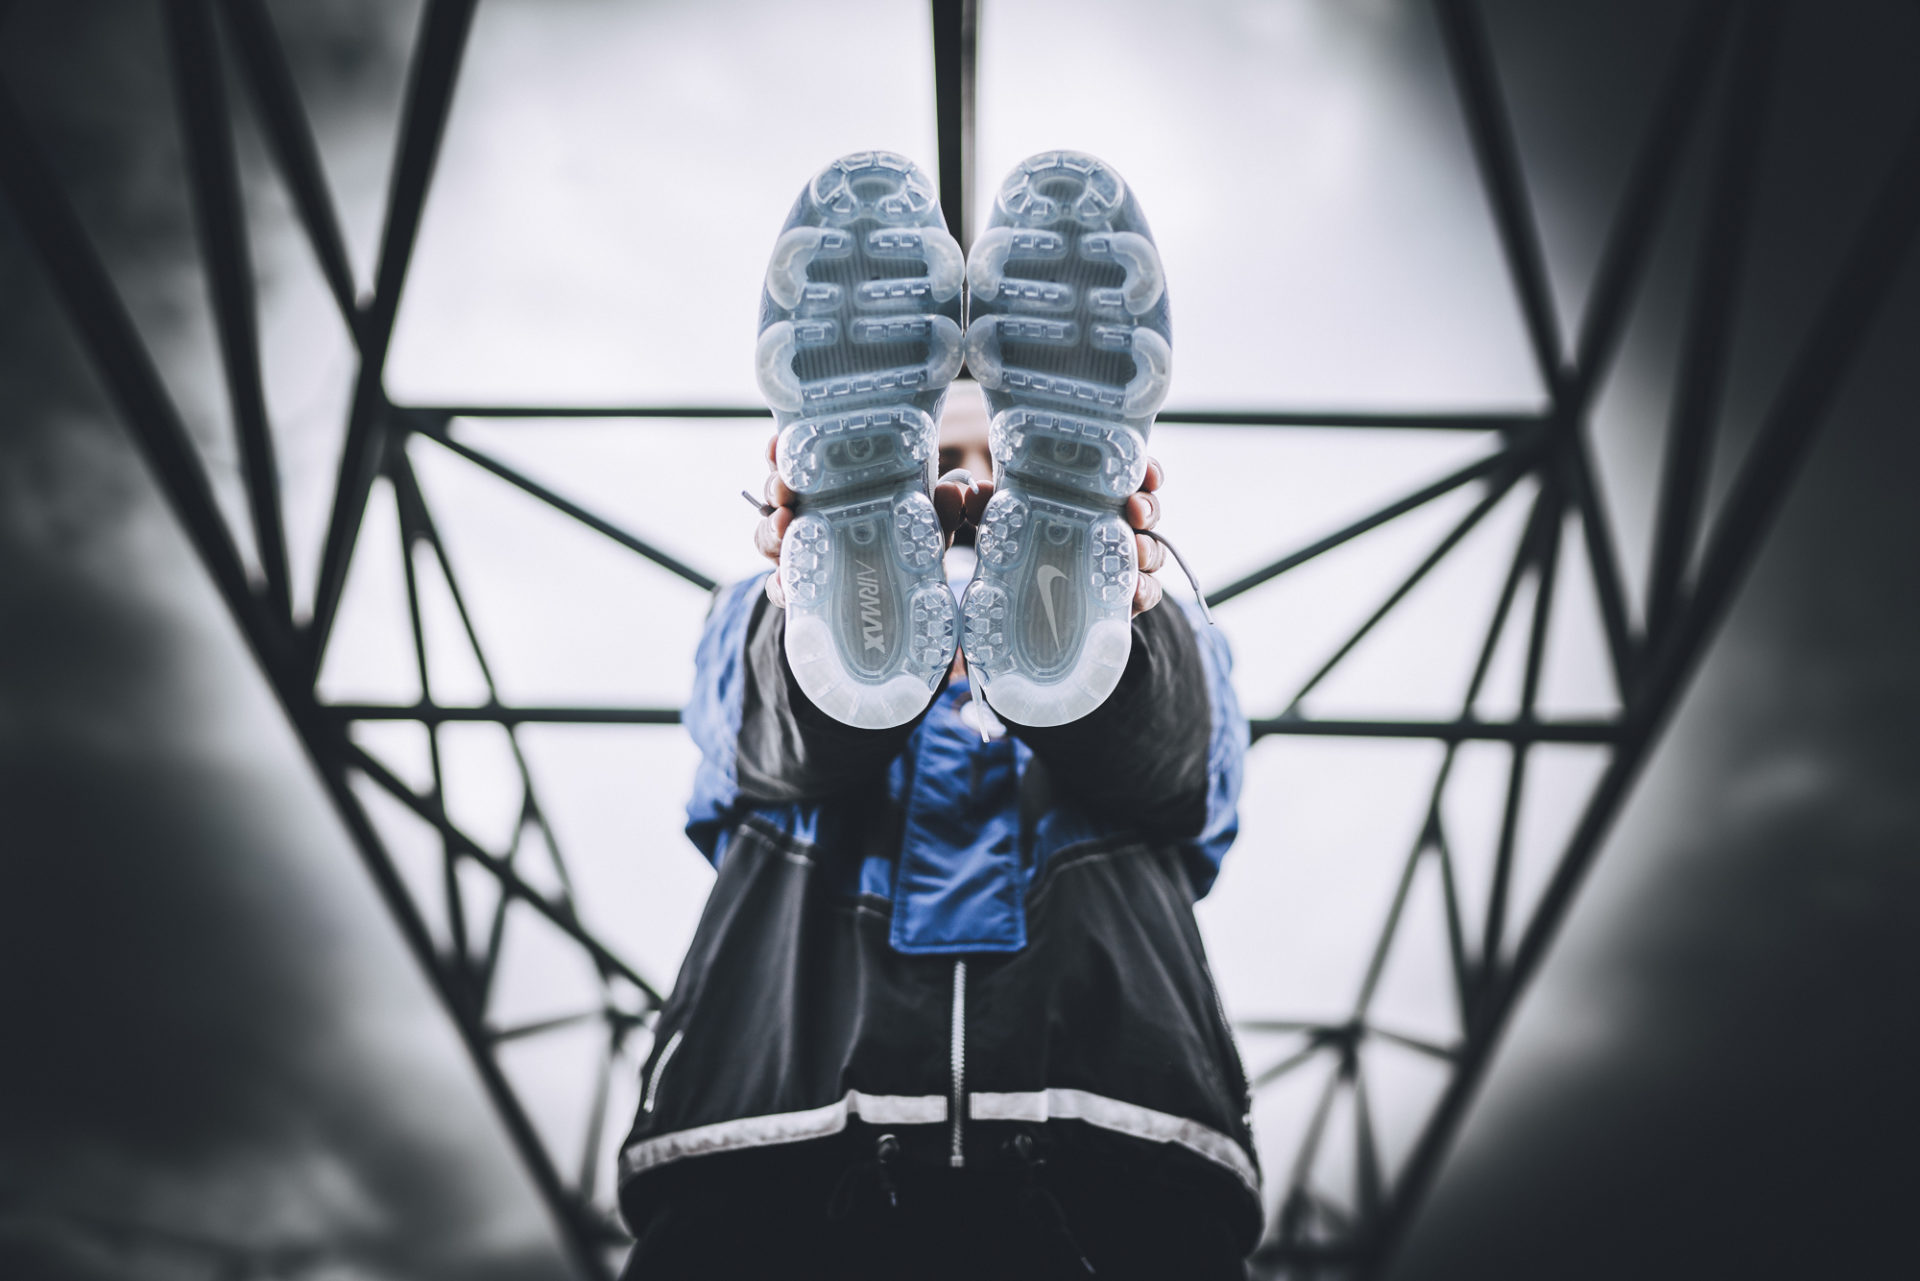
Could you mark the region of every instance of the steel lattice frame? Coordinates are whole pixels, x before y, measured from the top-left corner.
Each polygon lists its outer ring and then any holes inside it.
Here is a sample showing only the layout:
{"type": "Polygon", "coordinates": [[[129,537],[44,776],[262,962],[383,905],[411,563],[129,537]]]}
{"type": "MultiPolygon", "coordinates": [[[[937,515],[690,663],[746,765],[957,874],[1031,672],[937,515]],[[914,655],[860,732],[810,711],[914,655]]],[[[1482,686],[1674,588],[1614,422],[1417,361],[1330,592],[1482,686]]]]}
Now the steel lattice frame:
{"type": "MultiPolygon", "coordinates": [[[[1278,714],[1253,721],[1254,734],[1426,739],[1444,744],[1443,758],[1349,1018],[1337,1024],[1270,1019],[1242,1030],[1304,1033],[1304,1048],[1255,1074],[1257,1090],[1321,1055],[1334,1063],[1291,1168],[1269,1170],[1271,1223],[1257,1259],[1271,1274],[1378,1272],[1418,1210],[1521,993],[1539,966],[1602,840],[1768,529],[1920,222],[1920,117],[1915,118],[1710,527],[1702,519],[1710,447],[1721,404],[1768,92],[1778,3],[1696,3],[1627,182],[1569,360],[1559,333],[1539,236],[1482,19],[1472,0],[1435,0],[1450,67],[1548,405],[1522,415],[1163,412],[1161,422],[1269,427],[1458,429],[1497,437],[1498,450],[1213,593],[1218,606],[1441,496],[1476,486],[1480,498],[1278,714]],[[1721,60],[1725,98],[1666,441],[1644,632],[1634,629],[1588,439],[1588,415],[1625,327],[1630,301],[1721,60]],[[1455,720],[1331,721],[1304,716],[1300,702],[1519,483],[1538,486],[1455,720]],[[1548,721],[1534,715],[1562,530],[1580,528],[1623,713],[1616,720],[1548,721]],[[1369,1008],[1422,862],[1439,866],[1462,1038],[1440,1045],[1374,1023],[1369,1008]],[[1517,816],[1531,747],[1547,742],[1601,745],[1608,762],[1530,918],[1508,921],[1517,816]],[[1466,937],[1441,803],[1459,747],[1474,740],[1511,744],[1511,764],[1483,937],[1466,937]],[[1443,1062],[1451,1078],[1396,1178],[1382,1167],[1359,1048],[1384,1039],[1443,1062]],[[1477,719],[1471,712],[1522,586],[1534,583],[1520,709],[1510,720],[1477,719]],[[1352,1096],[1358,1213],[1342,1211],[1311,1190],[1309,1176],[1340,1093],[1352,1096]]],[[[414,436],[433,441],[707,592],[714,580],[452,435],[458,417],[762,418],[763,409],[708,406],[395,406],[383,391],[383,367],[476,0],[427,0],[411,64],[375,279],[361,304],[310,125],[262,0],[166,0],[167,28],[197,225],[236,430],[260,573],[250,574],[186,428],[104,267],[4,87],[0,85],[0,182],[125,422],[298,733],[393,916],[448,1012],[581,1274],[605,1276],[624,1239],[611,1213],[600,1137],[610,1075],[629,1036],[649,1023],[660,995],[581,922],[514,731],[530,722],[675,724],[674,708],[502,706],[405,446],[414,436]],[[310,621],[294,610],[262,375],[247,237],[217,30],[224,28],[278,171],[359,354],[359,370],[310,621]],[[480,707],[431,702],[413,554],[403,556],[422,702],[403,706],[323,704],[315,686],[370,493],[380,476],[392,482],[406,551],[424,550],[444,574],[490,695],[480,707]],[[512,736],[525,799],[518,832],[537,830],[552,850],[561,890],[548,895],[521,876],[518,844],[493,852],[457,828],[443,807],[437,728],[455,720],[497,723],[512,736]],[[496,1027],[487,1017],[506,910],[520,902],[579,947],[600,977],[600,1007],[530,1026],[496,1027]],[[539,1134],[497,1059],[501,1044],[584,1023],[603,1029],[605,1049],[585,1152],[557,1154],[539,1134]],[[440,948],[356,790],[371,784],[439,832],[452,945],[440,948]],[[349,739],[350,725],[384,719],[430,729],[435,787],[419,793],[349,739]],[[465,862],[493,877],[501,891],[485,938],[469,937],[457,869],[465,862]]],[[[933,0],[942,201],[963,244],[972,177],[975,7],[971,0],[933,0]]]]}

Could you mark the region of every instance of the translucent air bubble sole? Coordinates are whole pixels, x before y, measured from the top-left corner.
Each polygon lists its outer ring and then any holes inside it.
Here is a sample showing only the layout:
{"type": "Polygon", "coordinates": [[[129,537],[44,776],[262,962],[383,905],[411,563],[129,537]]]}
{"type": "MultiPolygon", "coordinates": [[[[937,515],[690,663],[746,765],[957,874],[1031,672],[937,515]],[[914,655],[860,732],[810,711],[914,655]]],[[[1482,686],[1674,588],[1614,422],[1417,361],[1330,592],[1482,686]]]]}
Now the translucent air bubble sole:
{"type": "Polygon", "coordinates": [[[1000,190],[991,227],[977,240],[968,267],[971,297],[966,359],[993,412],[989,443],[998,487],[978,530],[978,563],[963,605],[961,643],[971,674],[996,712],[1018,725],[1049,726],[1078,720],[1107,700],[1124,672],[1131,646],[1130,616],[1137,569],[1134,535],[1120,513],[1146,472],[1146,432],[1167,391],[1170,372],[1164,273],[1124,182],[1104,163],[1078,153],[1054,152],[1034,157],[1015,169],[1000,190]]]}
{"type": "Polygon", "coordinates": [[[843,158],[821,172],[803,194],[769,261],[757,358],[760,387],[779,424],[776,470],[796,495],[796,516],[784,539],[780,570],[787,603],[786,655],[799,687],[823,712],[858,728],[887,728],[921,713],[953,659],[958,612],[940,570],[944,541],[930,498],[939,406],[964,357],[959,301],[964,269],[960,249],[945,229],[929,180],[911,162],[890,153],[868,151],[843,158]]]}

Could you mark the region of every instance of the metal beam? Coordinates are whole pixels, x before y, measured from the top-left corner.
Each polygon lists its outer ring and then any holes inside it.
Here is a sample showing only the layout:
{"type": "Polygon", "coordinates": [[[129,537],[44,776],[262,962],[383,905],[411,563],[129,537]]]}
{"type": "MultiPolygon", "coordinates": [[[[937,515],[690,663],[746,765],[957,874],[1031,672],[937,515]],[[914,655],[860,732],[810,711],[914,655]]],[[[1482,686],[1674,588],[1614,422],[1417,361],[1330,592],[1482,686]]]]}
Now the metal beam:
{"type": "Polygon", "coordinates": [[[1417,1212],[1499,1045],[1514,1008],[1551,946],[1611,824],[1672,714],[1681,692],[1730,606],[1835,396],[1920,229],[1920,117],[1914,118],[1904,136],[1885,180],[1773,402],[1708,541],[1694,591],[1670,629],[1655,644],[1629,711],[1625,735],[1580,819],[1503,976],[1478,1007],[1459,1067],[1408,1160],[1400,1187],[1386,1213],[1372,1272],[1384,1271],[1417,1212]]]}
{"type": "Polygon", "coordinates": [[[238,54],[237,60],[250,91],[270,154],[278,167],[327,285],[350,332],[357,330],[359,319],[352,273],[336,210],[325,178],[318,147],[283,50],[261,0],[222,0],[221,9],[238,54]]]}
{"type": "Polygon", "coordinates": [[[1302,685],[1290,701],[1286,714],[1297,711],[1304,700],[1425,578],[1507,495],[1524,470],[1518,461],[1489,477],[1486,492],[1419,563],[1407,574],[1369,615],[1302,685]]]}
{"type": "Polygon", "coordinates": [[[226,92],[226,81],[208,0],[168,0],[164,12],[186,164],[191,182],[196,225],[240,455],[255,545],[270,606],[280,618],[292,618],[289,566],[280,501],[280,486],[263,384],[253,270],[226,92]]]}
{"type": "Polygon", "coordinates": [[[1564,402],[1562,368],[1564,356],[1557,316],[1553,306],[1543,251],[1522,176],[1517,144],[1499,87],[1483,17],[1473,0],[1437,0],[1436,13],[1459,99],[1508,270],[1519,301],[1541,383],[1557,407],[1564,402]]]}
{"type": "Polygon", "coordinates": [[[1714,431],[1718,423],[1739,288],[1739,269],[1748,240],[1778,18],[1778,4],[1765,0],[1745,6],[1704,214],[1699,229],[1696,255],[1700,265],[1689,303],[1667,430],[1653,540],[1646,615],[1649,635],[1656,638],[1667,629],[1679,602],[1682,581],[1693,550],[1714,431]]]}
{"type": "Polygon", "coordinates": [[[599,1250],[605,1230],[564,1186],[532,1125],[494,1058],[485,1031],[439,964],[430,935],[388,854],[346,780],[341,762],[350,750],[337,727],[315,704],[290,634],[254,597],[191,440],[121,300],[48,167],[31,141],[9,91],[0,83],[0,184],[125,423],[295,730],[356,850],[430,985],[453,1022],[510,1139],[554,1218],[571,1263],[588,1278],[610,1276],[599,1250]]]}
{"type": "MultiPolygon", "coordinates": [[[[1209,606],[1216,607],[1361,535],[1473,481],[1515,464],[1524,444],[1516,443],[1507,448],[1487,455],[1426,486],[1414,491],[1360,519],[1237,580],[1207,596],[1209,606]]],[[[1528,438],[1537,442],[1538,436],[1528,438]]]]}
{"type": "Polygon", "coordinates": [[[309,670],[317,673],[337,610],[368,495],[380,461],[388,406],[383,387],[384,366],[403,289],[476,0],[427,0],[408,79],[373,296],[358,325],[361,361],[338,475],[307,640],[309,670]]]}
{"type": "Polygon", "coordinates": [[[974,181],[978,11],[978,0],[931,0],[935,75],[936,123],[940,201],[950,232],[963,248],[971,247],[971,201],[975,188],[974,181]]]}
{"type": "Polygon", "coordinates": [[[591,512],[495,458],[458,440],[443,425],[415,420],[414,429],[443,447],[489,472],[705,591],[714,591],[718,585],[716,580],[634,534],[591,512]]]}

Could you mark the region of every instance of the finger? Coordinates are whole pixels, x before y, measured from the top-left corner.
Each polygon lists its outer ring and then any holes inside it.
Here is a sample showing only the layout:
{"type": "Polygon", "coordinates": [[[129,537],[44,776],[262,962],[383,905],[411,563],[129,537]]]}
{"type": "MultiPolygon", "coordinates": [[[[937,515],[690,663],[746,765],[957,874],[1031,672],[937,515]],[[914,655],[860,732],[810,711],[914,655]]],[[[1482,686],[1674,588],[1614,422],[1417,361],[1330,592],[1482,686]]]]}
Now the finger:
{"type": "Polygon", "coordinates": [[[766,461],[770,470],[774,469],[777,464],[777,455],[778,437],[777,433],[768,439],[765,452],[766,461]]]}
{"type": "Polygon", "coordinates": [[[982,521],[985,509],[996,489],[992,480],[977,480],[966,498],[965,511],[968,522],[977,525],[982,521]]]}
{"type": "Polygon", "coordinates": [[[777,473],[770,473],[763,488],[764,500],[770,505],[776,507],[792,507],[797,496],[781,479],[777,473]]]}
{"type": "Polygon", "coordinates": [[[779,507],[756,525],[754,539],[756,549],[764,556],[777,562],[780,556],[781,542],[794,517],[791,508],[779,507]]]}
{"type": "Polygon", "coordinates": [[[776,571],[768,576],[765,588],[766,594],[770,602],[777,608],[784,610],[786,605],[782,575],[776,571]]]}
{"type": "Polygon", "coordinates": [[[1149,457],[1146,471],[1140,486],[1141,491],[1151,492],[1160,488],[1164,483],[1164,469],[1159,460],[1149,457]]]}
{"type": "Polygon", "coordinates": [[[959,526],[966,504],[966,488],[960,484],[944,480],[934,486],[932,499],[943,533],[950,536],[959,526]]]}
{"type": "Polygon", "coordinates": [[[1166,550],[1164,545],[1155,540],[1139,534],[1135,535],[1138,568],[1142,574],[1149,574],[1157,572],[1164,566],[1166,559],[1166,550]]]}
{"type": "Polygon", "coordinates": [[[1137,530],[1151,529],[1157,526],[1161,512],[1161,503],[1157,495],[1143,490],[1132,495],[1128,500],[1125,510],[1126,517],[1130,525],[1137,530]]]}
{"type": "Polygon", "coordinates": [[[1157,579],[1150,574],[1143,573],[1137,576],[1132,613],[1137,616],[1150,610],[1159,604],[1162,597],[1162,589],[1157,579]]]}

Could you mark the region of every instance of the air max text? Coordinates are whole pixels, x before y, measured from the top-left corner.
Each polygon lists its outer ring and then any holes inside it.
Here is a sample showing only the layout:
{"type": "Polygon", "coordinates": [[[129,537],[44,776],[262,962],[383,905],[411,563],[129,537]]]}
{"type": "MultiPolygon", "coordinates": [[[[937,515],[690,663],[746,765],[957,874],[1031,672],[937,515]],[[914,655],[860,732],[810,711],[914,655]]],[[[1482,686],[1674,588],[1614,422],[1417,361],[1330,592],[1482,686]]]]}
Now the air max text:
{"type": "Polygon", "coordinates": [[[880,591],[877,571],[865,564],[855,561],[860,614],[864,646],[866,650],[884,649],[884,638],[881,618],[880,591]]]}

